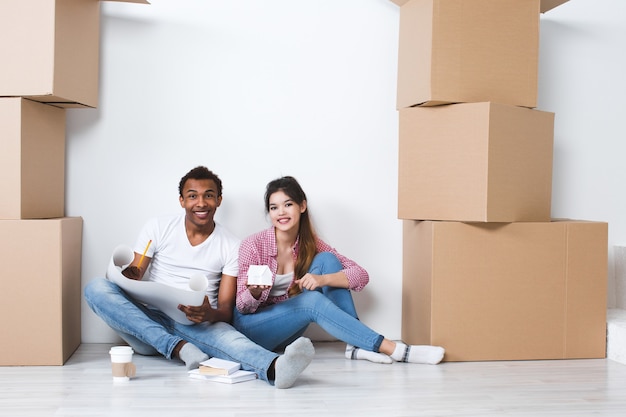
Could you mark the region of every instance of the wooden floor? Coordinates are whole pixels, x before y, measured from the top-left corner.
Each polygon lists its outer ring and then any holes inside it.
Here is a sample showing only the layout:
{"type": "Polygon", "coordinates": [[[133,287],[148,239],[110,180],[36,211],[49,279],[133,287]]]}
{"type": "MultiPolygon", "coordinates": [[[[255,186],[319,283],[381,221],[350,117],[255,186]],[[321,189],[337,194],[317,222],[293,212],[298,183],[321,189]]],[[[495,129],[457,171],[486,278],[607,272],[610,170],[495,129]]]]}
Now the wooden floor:
{"type": "Polygon", "coordinates": [[[316,357],[292,389],[278,390],[260,380],[228,385],[189,379],[182,363],[158,357],[143,357],[136,355],[137,377],[125,384],[112,383],[108,350],[111,345],[83,344],[64,366],[40,367],[0,367],[0,416],[15,417],[62,416],[171,417],[288,416],[292,417],[375,416],[626,416],[626,366],[610,360],[587,360],[443,363],[439,365],[423,365],[403,364],[382,365],[343,359],[344,344],[335,342],[320,342],[316,345],[316,357]]]}

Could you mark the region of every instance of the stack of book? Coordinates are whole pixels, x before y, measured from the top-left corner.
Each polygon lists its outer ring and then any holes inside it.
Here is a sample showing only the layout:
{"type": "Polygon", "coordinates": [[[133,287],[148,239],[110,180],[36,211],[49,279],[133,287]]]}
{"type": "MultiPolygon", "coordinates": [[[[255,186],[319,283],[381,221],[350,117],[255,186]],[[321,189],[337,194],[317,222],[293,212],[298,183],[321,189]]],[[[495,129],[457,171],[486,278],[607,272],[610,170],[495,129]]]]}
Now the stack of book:
{"type": "Polygon", "coordinates": [[[257,379],[256,372],[242,370],[240,363],[217,358],[213,357],[205,361],[201,362],[199,368],[189,371],[190,378],[230,384],[232,384],[257,379]]]}

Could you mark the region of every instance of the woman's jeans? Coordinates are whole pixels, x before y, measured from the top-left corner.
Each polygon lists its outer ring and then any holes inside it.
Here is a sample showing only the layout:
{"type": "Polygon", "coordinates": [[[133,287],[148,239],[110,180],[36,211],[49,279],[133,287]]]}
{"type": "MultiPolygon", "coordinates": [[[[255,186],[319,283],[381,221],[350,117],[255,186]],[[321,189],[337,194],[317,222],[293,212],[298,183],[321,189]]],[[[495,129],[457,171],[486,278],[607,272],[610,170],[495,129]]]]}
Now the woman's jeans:
{"type": "MultiPolygon", "coordinates": [[[[371,351],[378,352],[384,336],[375,332],[358,320],[356,311],[350,291],[346,289],[326,286],[312,291],[305,290],[300,294],[277,304],[260,308],[255,313],[247,314],[242,314],[235,308],[233,316],[233,325],[242,333],[255,342],[269,350],[281,348],[303,334],[310,323],[316,323],[329,334],[346,343],[371,351]]],[[[325,252],[316,255],[309,270],[311,274],[321,275],[341,271],[343,267],[337,258],[331,253],[325,252]]]]}
{"type": "Polygon", "coordinates": [[[167,358],[171,359],[173,350],[178,343],[183,340],[193,344],[208,355],[241,363],[242,369],[256,372],[260,379],[268,381],[267,372],[271,364],[278,355],[265,349],[251,341],[227,323],[221,322],[184,325],[177,322],[158,310],[147,307],[135,301],[113,282],[103,278],[97,278],[88,283],[84,291],[86,300],[91,309],[139,353],[152,354],[159,353],[167,358]]]}

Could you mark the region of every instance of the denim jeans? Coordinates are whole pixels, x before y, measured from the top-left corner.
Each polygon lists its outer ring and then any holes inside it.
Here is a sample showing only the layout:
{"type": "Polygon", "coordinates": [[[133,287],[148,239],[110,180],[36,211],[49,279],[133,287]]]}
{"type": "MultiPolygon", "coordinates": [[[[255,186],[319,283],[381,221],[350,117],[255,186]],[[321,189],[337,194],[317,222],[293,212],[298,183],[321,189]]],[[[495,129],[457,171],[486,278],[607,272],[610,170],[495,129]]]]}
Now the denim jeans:
{"type": "Polygon", "coordinates": [[[268,381],[267,372],[271,365],[278,355],[265,349],[251,341],[229,324],[221,322],[184,325],[177,322],[158,310],[146,306],[135,301],[113,282],[103,278],[97,278],[88,283],[84,291],[86,301],[92,310],[124,339],[140,353],[153,354],[157,352],[169,359],[176,345],[183,340],[193,344],[208,355],[241,363],[242,369],[255,372],[261,380],[268,381]]]}
{"type": "MultiPolygon", "coordinates": [[[[247,314],[242,314],[235,308],[233,316],[233,325],[242,333],[252,340],[269,350],[274,350],[284,346],[299,337],[306,329],[310,323],[316,323],[329,334],[342,341],[363,349],[378,352],[384,336],[377,333],[358,320],[351,293],[348,289],[332,287],[324,287],[319,289],[311,291],[304,290],[301,294],[276,304],[260,308],[255,313],[247,314]]],[[[338,259],[331,253],[326,252],[317,254],[309,269],[310,273],[322,275],[339,271],[343,269],[338,259]]]]}

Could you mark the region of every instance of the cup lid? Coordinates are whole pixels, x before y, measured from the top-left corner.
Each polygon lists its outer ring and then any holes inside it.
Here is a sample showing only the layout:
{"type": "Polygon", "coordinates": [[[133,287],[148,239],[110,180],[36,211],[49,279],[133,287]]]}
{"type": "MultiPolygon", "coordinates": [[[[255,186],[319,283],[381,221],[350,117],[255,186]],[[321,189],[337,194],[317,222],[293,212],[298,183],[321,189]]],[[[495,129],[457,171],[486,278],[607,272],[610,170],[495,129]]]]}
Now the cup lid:
{"type": "Polygon", "coordinates": [[[109,352],[111,354],[125,354],[134,353],[132,348],[129,346],[112,346],[109,352]]]}

